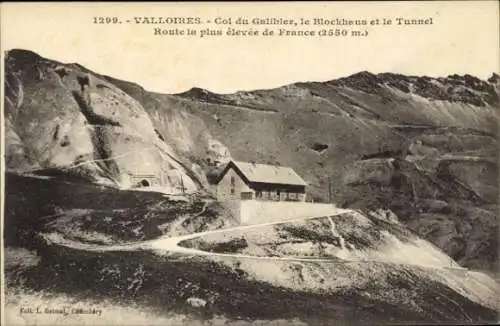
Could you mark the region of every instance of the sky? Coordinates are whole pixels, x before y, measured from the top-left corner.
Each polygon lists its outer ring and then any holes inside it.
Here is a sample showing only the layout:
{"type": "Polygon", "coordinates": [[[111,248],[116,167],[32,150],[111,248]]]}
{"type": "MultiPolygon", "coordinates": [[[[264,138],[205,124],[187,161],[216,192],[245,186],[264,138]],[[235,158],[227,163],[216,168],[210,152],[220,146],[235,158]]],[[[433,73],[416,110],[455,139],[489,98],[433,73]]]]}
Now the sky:
{"type": "MultiPolygon", "coordinates": [[[[106,3],[1,3],[1,50],[17,48],[28,49],[48,58],[67,63],[76,62],[96,72],[137,83],[151,91],[166,93],[178,93],[196,86],[220,93],[230,93],[235,91],[273,88],[296,82],[329,80],[350,75],[360,71],[401,73],[409,75],[446,76],[450,74],[470,74],[484,79],[499,71],[499,45],[498,5],[497,1],[413,2],[320,2],[304,3],[300,2],[280,3],[275,2],[239,3],[106,3]],[[230,28],[261,30],[276,27],[269,25],[221,25],[213,23],[216,18],[225,19],[280,17],[294,20],[320,18],[332,19],[336,18],[373,20],[392,19],[393,25],[370,25],[359,28],[369,34],[364,37],[280,37],[276,36],[240,37],[154,36],[154,27],[173,29],[187,26],[139,24],[124,22],[142,16],[181,17],[199,17],[204,23],[202,28],[220,29],[224,33],[230,28]],[[433,25],[407,26],[394,25],[397,17],[433,19],[433,25]],[[94,17],[117,17],[123,24],[93,24],[94,17]]],[[[316,26],[299,26],[294,29],[315,30],[337,28],[316,26]]]]}

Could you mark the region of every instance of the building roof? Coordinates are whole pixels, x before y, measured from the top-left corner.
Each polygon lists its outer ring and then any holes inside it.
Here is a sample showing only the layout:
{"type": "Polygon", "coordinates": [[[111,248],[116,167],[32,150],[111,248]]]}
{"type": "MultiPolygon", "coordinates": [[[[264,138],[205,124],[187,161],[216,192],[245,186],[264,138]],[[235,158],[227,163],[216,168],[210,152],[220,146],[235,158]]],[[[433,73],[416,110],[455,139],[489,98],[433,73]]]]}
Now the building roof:
{"type": "Polygon", "coordinates": [[[230,161],[227,167],[221,175],[221,179],[227,171],[227,168],[233,164],[249,182],[267,183],[278,184],[307,186],[307,184],[292,168],[288,167],[254,163],[235,161],[230,161]]]}

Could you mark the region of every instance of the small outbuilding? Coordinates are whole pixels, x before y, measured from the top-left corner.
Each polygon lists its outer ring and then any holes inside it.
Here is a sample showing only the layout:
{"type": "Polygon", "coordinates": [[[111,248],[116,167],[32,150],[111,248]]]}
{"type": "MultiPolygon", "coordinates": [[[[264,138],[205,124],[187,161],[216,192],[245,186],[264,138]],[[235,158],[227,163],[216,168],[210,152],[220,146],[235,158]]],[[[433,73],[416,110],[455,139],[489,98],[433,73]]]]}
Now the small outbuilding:
{"type": "Polygon", "coordinates": [[[230,161],[223,170],[216,180],[217,190],[217,197],[218,201],[237,200],[289,201],[305,201],[305,190],[307,183],[290,167],[235,161],[230,161]]]}

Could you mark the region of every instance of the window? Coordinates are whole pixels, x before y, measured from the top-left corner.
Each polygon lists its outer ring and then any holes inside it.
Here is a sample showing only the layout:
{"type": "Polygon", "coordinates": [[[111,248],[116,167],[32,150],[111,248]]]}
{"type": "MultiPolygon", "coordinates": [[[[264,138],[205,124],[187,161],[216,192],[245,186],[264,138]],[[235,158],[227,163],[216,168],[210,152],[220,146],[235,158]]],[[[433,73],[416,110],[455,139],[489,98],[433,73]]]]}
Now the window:
{"type": "Polygon", "coordinates": [[[252,199],[253,197],[253,193],[251,192],[241,192],[241,199],[248,200],[248,199],[252,199]]]}
{"type": "Polygon", "coordinates": [[[230,188],[231,195],[234,195],[235,193],[235,177],[233,176],[232,175],[230,180],[231,186],[231,190],[230,188]]]}

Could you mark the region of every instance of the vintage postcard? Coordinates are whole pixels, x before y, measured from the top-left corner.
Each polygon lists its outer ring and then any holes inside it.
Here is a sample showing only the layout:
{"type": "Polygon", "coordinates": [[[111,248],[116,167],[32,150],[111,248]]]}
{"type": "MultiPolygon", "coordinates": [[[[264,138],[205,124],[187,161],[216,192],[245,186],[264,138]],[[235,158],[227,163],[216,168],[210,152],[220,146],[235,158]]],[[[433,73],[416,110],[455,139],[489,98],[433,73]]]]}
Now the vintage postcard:
{"type": "Polygon", "coordinates": [[[498,233],[498,121],[500,110],[499,6],[497,1],[393,2],[347,2],[77,3],[1,3],[2,94],[1,133],[2,325],[121,325],[385,325],[496,324],[499,320],[498,233]]]}

